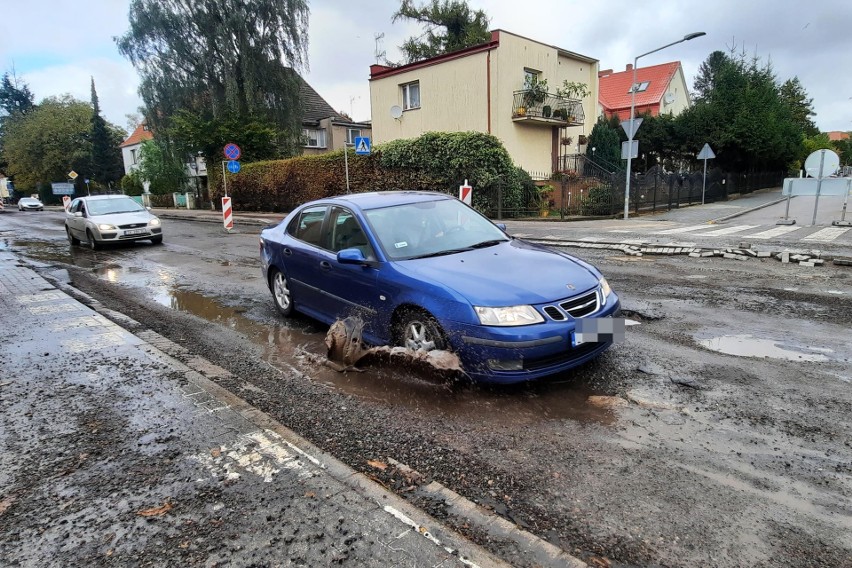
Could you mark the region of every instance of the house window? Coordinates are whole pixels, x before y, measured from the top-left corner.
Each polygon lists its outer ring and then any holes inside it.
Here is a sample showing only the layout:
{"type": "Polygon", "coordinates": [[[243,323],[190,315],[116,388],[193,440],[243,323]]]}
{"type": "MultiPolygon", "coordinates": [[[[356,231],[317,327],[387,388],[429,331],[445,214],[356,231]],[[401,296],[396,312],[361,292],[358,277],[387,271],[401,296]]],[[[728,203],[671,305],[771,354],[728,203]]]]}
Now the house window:
{"type": "Polygon", "coordinates": [[[135,148],[130,150],[131,164],[134,165],[138,164],[138,160],[137,149],[136,150],[135,148]]]}
{"type": "Polygon", "coordinates": [[[647,90],[649,86],[650,82],[648,81],[638,83],[634,84],[632,88],[628,91],[628,93],[635,92],[642,92],[647,90]]]}
{"type": "Polygon", "coordinates": [[[305,140],[305,146],[309,148],[327,148],[326,137],[326,129],[311,129],[307,128],[303,130],[303,136],[305,140]]]}
{"type": "Polygon", "coordinates": [[[540,81],[540,72],[532,69],[524,68],[524,80],[523,89],[529,89],[540,81]]]}
{"type": "Polygon", "coordinates": [[[355,137],[361,137],[362,133],[361,129],[348,128],[347,131],[347,135],[346,142],[349,144],[355,144],[355,137]]]}
{"type": "Polygon", "coordinates": [[[402,90],[403,108],[404,110],[420,108],[420,94],[419,81],[411,83],[400,86],[402,90]]]}

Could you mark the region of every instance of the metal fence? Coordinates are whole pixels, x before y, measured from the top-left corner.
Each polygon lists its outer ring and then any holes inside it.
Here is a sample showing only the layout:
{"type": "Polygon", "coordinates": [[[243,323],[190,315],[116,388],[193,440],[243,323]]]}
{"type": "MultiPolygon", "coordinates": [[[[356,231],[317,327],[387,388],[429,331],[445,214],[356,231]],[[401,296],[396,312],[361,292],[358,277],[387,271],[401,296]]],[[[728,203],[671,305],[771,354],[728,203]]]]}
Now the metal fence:
{"type": "MultiPolygon", "coordinates": [[[[683,173],[665,172],[658,166],[643,174],[631,175],[630,208],[634,213],[667,210],[689,205],[727,200],[730,194],[747,194],[760,189],[781,187],[785,172],[726,173],[718,169],[708,170],[705,187],[703,172],[683,173]]],[[[625,172],[610,173],[600,168],[592,167],[583,162],[578,169],[589,175],[582,175],[573,170],[567,174],[557,174],[545,182],[553,187],[547,216],[559,218],[593,216],[616,217],[624,212],[625,172]]],[[[498,183],[489,188],[482,188],[480,209],[495,219],[542,216],[541,195],[539,190],[525,190],[519,198],[511,201],[504,198],[502,185],[498,183]]]]}

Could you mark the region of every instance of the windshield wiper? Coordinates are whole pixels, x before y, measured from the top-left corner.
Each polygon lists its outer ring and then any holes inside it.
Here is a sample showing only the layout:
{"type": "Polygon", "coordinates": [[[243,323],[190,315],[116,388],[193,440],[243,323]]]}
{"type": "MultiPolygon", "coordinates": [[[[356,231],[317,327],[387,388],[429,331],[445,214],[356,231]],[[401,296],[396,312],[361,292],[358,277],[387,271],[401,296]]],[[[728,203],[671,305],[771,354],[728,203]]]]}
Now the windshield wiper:
{"type": "Polygon", "coordinates": [[[469,248],[472,249],[486,248],[492,246],[497,245],[504,242],[508,242],[504,239],[496,239],[492,240],[488,240],[470,246],[469,248]]]}
{"type": "Polygon", "coordinates": [[[466,248],[452,249],[448,249],[425,254],[412,257],[407,260],[417,259],[421,259],[441,256],[465,252],[469,251],[474,249],[468,247],[466,248]]]}

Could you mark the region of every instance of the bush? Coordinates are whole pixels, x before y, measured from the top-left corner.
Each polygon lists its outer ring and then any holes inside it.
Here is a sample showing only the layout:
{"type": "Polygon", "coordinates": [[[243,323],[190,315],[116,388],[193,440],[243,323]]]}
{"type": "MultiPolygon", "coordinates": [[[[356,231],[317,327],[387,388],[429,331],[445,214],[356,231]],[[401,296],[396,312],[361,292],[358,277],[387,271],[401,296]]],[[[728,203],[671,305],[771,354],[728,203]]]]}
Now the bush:
{"type": "Polygon", "coordinates": [[[136,172],[132,172],[124,176],[120,179],[120,186],[125,195],[136,196],[142,195],[144,189],[143,185],[136,172]]]}
{"type": "Polygon", "coordinates": [[[581,215],[608,215],[612,214],[612,203],[613,197],[612,188],[605,186],[593,186],[588,188],[588,194],[582,199],[581,208],[581,215]]]}
{"type": "MultiPolygon", "coordinates": [[[[476,189],[473,198],[473,207],[484,212],[496,210],[497,188],[502,185],[504,208],[520,204],[523,178],[498,139],[490,135],[471,132],[443,133],[429,132],[417,138],[398,140],[375,146],[370,156],[356,156],[350,151],[348,158],[350,189],[352,193],[400,189],[436,191],[456,195],[459,186],[467,179],[476,189]]],[[[246,211],[286,212],[304,202],[347,192],[343,150],[325,154],[245,164],[239,174],[228,175],[228,193],[232,196],[234,208],[246,211]]],[[[223,194],[220,176],[211,176],[210,196],[216,203],[223,194]]]]}

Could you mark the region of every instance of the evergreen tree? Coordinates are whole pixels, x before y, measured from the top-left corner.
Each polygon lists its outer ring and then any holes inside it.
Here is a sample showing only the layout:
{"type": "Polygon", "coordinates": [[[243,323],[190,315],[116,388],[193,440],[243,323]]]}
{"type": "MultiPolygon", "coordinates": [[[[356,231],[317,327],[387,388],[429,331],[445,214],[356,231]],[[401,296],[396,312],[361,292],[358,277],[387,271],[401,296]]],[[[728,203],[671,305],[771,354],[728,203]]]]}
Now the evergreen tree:
{"type": "Polygon", "coordinates": [[[394,15],[391,21],[395,22],[400,19],[414,20],[426,26],[426,31],[422,36],[410,38],[400,47],[408,63],[459,50],[468,47],[484,43],[490,41],[489,19],[483,10],[472,11],[465,1],[451,0],[431,0],[431,3],[418,7],[413,4],[413,0],[402,0],[399,10],[394,15]]]}
{"type": "Polygon", "coordinates": [[[119,181],[123,174],[123,164],[119,146],[120,140],[116,143],[115,135],[100,114],[99,101],[93,77],[91,83],[91,102],[93,110],[91,120],[91,164],[89,170],[91,179],[105,187],[109,187],[119,181]]]}
{"type": "Polygon", "coordinates": [[[731,63],[730,59],[723,51],[714,51],[708,57],[700,66],[693,87],[694,91],[693,96],[696,101],[700,101],[707,100],[714,90],[718,75],[723,68],[731,63]]]}
{"type": "Polygon", "coordinates": [[[808,97],[807,93],[797,76],[792,79],[789,79],[782,84],[780,88],[780,96],[782,100],[789,108],[794,121],[799,125],[804,133],[806,137],[813,137],[819,134],[819,130],[816,126],[812,119],[816,114],[813,108],[813,99],[808,97]]]}

